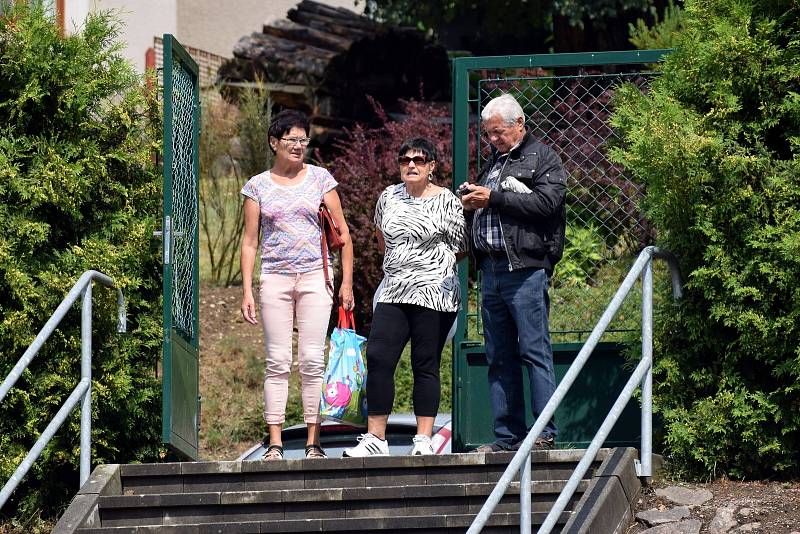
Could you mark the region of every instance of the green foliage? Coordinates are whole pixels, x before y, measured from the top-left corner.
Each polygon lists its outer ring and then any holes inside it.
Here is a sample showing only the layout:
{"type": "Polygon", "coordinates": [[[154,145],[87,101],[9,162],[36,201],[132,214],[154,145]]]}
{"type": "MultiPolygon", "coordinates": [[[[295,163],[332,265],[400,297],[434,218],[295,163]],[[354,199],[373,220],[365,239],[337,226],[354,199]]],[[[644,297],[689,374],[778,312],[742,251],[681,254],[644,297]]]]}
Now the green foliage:
{"type": "Polygon", "coordinates": [[[554,286],[588,287],[591,283],[596,270],[600,267],[605,255],[605,246],[598,234],[598,230],[591,224],[586,227],[568,225],[566,229],[566,236],[563,260],[559,263],[558,268],[554,273],[552,282],[554,286]]]}
{"type": "Polygon", "coordinates": [[[656,328],[655,395],[669,431],[665,442],[676,469],[690,475],[725,474],[735,477],[797,475],[800,464],[800,255],[800,10],[796,2],[756,0],[698,0],[686,2],[686,28],[675,53],[670,56],[648,95],[628,87],[618,93],[614,123],[624,137],[624,144],[612,156],[647,186],[644,210],[658,230],[658,243],[678,256],[686,282],[684,302],[660,316],[656,328]]]}
{"type": "MultiPolygon", "coordinates": [[[[21,1],[6,18],[0,18],[0,221],[0,376],[5,377],[83,271],[94,268],[110,275],[126,294],[129,334],[115,335],[116,294],[98,285],[94,291],[92,464],[152,460],[159,456],[160,387],[155,372],[160,353],[161,322],[159,250],[152,237],[159,211],[160,179],[152,163],[159,120],[155,95],[146,93],[139,78],[119,54],[119,26],[108,12],[89,16],[80,35],[61,38],[58,27],[38,8],[29,8],[21,1]]],[[[0,406],[0,479],[6,481],[77,383],[80,376],[80,311],[76,304],[0,406]]],[[[78,488],[79,412],[72,413],[2,512],[30,518],[40,510],[49,515],[65,504],[78,488]]]]}
{"type": "Polygon", "coordinates": [[[240,190],[248,178],[265,170],[271,165],[271,152],[266,149],[267,131],[270,121],[271,100],[267,91],[262,87],[244,89],[239,96],[238,106],[227,102],[215,91],[206,93],[203,107],[199,153],[200,165],[200,223],[202,240],[201,275],[205,281],[215,285],[232,285],[239,277],[239,248],[243,227],[243,207],[240,190]]]}
{"type": "Polygon", "coordinates": [[[581,26],[584,20],[605,20],[620,16],[623,12],[633,10],[647,13],[651,7],[651,2],[647,0],[542,0],[531,1],[522,0],[488,4],[477,3],[471,0],[440,1],[418,0],[357,0],[356,4],[363,3],[367,14],[381,20],[396,23],[413,25],[422,29],[435,28],[440,25],[471,13],[475,19],[481,20],[482,30],[489,34],[495,33],[514,34],[514,28],[533,27],[548,28],[554,13],[566,17],[572,25],[581,26]]]}
{"type": "Polygon", "coordinates": [[[468,49],[477,54],[540,53],[547,52],[555,44],[567,45],[562,39],[608,44],[625,41],[626,20],[655,14],[654,0],[514,0],[499,2],[476,2],[472,0],[431,1],[427,0],[356,0],[356,4],[363,4],[365,14],[377,20],[395,25],[411,26],[433,34],[437,33],[445,40],[450,40],[453,46],[468,49]],[[588,32],[604,31],[610,33],[602,36],[579,36],[584,29],[588,32]]]}
{"type": "Polygon", "coordinates": [[[596,27],[601,28],[605,27],[606,21],[610,21],[630,11],[642,13],[649,13],[652,9],[652,3],[647,0],[554,0],[555,11],[568,19],[571,25],[583,28],[585,21],[594,21],[596,27]]]}
{"type": "Polygon", "coordinates": [[[654,23],[649,27],[643,19],[637,19],[636,24],[629,24],[630,43],[640,50],[657,49],[667,49],[675,47],[685,26],[685,18],[684,11],[670,0],[664,11],[662,21],[656,13],[654,16],[654,23]]]}

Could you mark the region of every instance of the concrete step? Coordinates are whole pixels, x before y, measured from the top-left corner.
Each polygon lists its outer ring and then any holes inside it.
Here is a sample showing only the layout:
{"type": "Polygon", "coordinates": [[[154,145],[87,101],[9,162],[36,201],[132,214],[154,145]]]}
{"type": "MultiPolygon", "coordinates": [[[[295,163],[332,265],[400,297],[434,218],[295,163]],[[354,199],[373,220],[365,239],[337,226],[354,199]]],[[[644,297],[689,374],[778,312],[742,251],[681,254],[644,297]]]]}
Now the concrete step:
{"type": "MultiPolygon", "coordinates": [[[[144,534],[162,534],[318,532],[365,532],[378,530],[420,532],[465,532],[514,454],[510,453],[431,456],[239,462],[194,462],[163,464],[98,466],[54,529],[53,534],[144,534]]],[[[638,494],[638,479],[632,474],[635,449],[602,450],[566,508],[555,531],[583,534],[598,532],[596,525],[618,532],[618,526],[629,519],[629,504],[638,494]]],[[[583,457],[584,450],[558,450],[533,453],[531,493],[533,525],[540,525],[578,461],[583,457]]],[[[513,482],[499,504],[484,532],[519,532],[519,482],[513,482]]]]}
{"type": "MultiPolygon", "coordinates": [[[[307,518],[334,519],[380,517],[401,517],[476,514],[494,487],[493,483],[472,484],[414,485],[355,488],[307,489],[261,491],[105,496],[99,497],[100,521],[103,526],[161,525],[217,523],[223,522],[232,523],[272,520],[298,520],[307,518]]],[[[532,511],[547,513],[566,481],[533,482],[531,489],[532,511]]],[[[519,483],[514,482],[496,510],[501,513],[512,513],[519,510],[519,483]]],[[[583,481],[578,491],[583,492],[588,483],[583,481]]],[[[573,498],[571,506],[580,498],[579,494],[573,498]]]]}
{"type": "MultiPolygon", "coordinates": [[[[417,534],[464,533],[474,519],[473,514],[447,514],[436,516],[425,516],[310,519],[266,521],[256,521],[236,523],[217,523],[174,525],[157,527],[137,526],[83,528],[77,530],[78,534],[239,534],[334,532],[340,534],[359,533],[383,531],[387,532],[408,531],[417,534]]],[[[497,513],[492,516],[481,534],[519,533],[519,513],[497,513]]],[[[533,525],[541,524],[547,514],[535,512],[532,516],[533,525]]],[[[564,524],[569,514],[563,513],[559,523],[559,527],[564,524]]]]}
{"type": "MultiPolygon", "coordinates": [[[[119,470],[123,494],[185,493],[231,491],[253,491],[279,489],[314,489],[411,485],[466,484],[496,482],[514,455],[510,452],[485,454],[459,454],[424,456],[409,456],[300,460],[227,462],[196,462],[122,465],[119,470]]],[[[583,450],[534,451],[532,458],[532,481],[567,480],[582,456],[583,450]]],[[[595,461],[595,467],[605,458],[604,452],[595,461]]],[[[593,474],[591,468],[584,478],[590,478],[593,474]]]]}

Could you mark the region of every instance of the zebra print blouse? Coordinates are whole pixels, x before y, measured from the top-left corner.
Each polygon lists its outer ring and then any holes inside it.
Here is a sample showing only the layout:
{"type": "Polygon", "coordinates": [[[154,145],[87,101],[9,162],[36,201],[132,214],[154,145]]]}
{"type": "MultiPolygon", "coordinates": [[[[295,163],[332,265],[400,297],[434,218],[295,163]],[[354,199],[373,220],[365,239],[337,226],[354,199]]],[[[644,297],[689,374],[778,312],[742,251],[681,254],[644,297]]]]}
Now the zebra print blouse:
{"type": "Polygon", "coordinates": [[[383,264],[384,278],[384,288],[377,302],[414,304],[439,311],[456,312],[460,304],[460,287],[456,262],[456,252],[466,251],[467,243],[464,217],[461,203],[451,191],[444,189],[434,196],[426,198],[416,198],[409,195],[402,183],[389,186],[382,193],[377,201],[374,220],[376,226],[382,233],[386,246],[383,264]]]}

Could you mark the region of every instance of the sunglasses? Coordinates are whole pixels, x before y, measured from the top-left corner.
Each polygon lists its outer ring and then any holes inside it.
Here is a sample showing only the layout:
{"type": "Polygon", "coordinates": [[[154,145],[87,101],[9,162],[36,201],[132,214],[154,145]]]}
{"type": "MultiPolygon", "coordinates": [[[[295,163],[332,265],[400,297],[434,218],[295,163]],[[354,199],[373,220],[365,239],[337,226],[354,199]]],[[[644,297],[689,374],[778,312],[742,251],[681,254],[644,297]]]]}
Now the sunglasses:
{"type": "Polygon", "coordinates": [[[397,158],[398,164],[402,166],[408,166],[413,160],[415,166],[419,166],[427,164],[427,159],[423,156],[416,156],[412,157],[406,156],[401,156],[397,158]]]}

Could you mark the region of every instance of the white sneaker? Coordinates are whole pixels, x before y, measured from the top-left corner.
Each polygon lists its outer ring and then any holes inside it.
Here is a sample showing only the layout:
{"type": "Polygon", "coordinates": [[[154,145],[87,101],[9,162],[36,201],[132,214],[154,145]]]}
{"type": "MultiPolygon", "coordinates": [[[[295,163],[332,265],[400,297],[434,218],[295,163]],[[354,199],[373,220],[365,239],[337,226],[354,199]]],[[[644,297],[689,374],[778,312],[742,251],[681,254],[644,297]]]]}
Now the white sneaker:
{"type": "Polygon", "coordinates": [[[357,457],[380,456],[389,456],[388,442],[375,436],[370,433],[364,433],[358,439],[359,443],[354,447],[346,449],[342,452],[342,457],[357,457]]]}
{"type": "Polygon", "coordinates": [[[416,434],[412,440],[413,444],[411,455],[433,455],[434,453],[431,437],[424,435],[416,434]]]}

